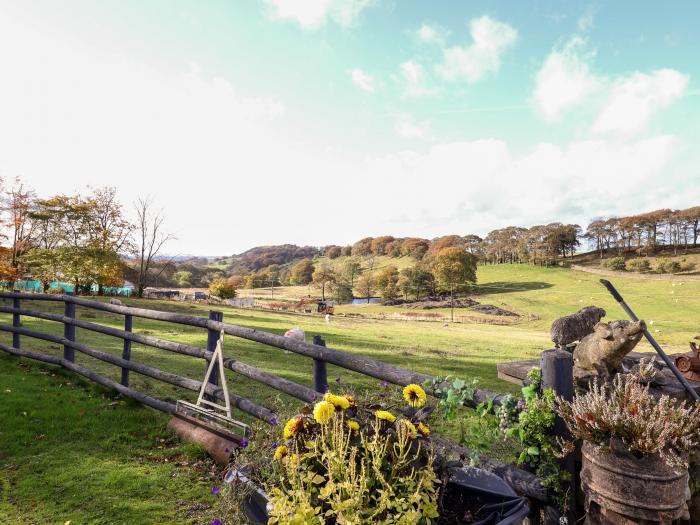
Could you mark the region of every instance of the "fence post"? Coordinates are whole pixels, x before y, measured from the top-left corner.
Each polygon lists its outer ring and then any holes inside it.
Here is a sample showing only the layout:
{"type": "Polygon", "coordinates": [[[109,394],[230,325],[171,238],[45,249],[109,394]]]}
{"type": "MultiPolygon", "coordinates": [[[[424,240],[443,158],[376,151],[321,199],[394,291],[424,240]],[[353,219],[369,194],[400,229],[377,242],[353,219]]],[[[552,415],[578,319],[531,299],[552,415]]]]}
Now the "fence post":
{"type": "MultiPolygon", "coordinates": [[[[75,342],[75,326],[64,322],[64,338],[71,342],[75,342]]],[[[75,304],[69,301],[64,301],[64,316],[70,318],[75,318],[75,313],[76,309],[75,304]]],[[[73,348],[66,345],[64,345],[64,354],[63,358],[68,361],[74,362],[75,358],[75,353],[73,348]]],[[[73,296],[75,292],[67,292],[66,295],[73,296]]]]}
{"type": "MultiPolygon", "coordinates": [[[[18,329],[21,325],[21,321],[20,314],[14,311],[12,321],[12,326],[18,329]]],[[[20,350],[20,333],[13,332],[12,343],[13,347],[20,350]]],[[[18,310],[20,307],[20,299],[16,296],[13,300],[13,308],[18,310]]]]}
{"type": "MultiPolygon", "coordinates": [[[[220,331],[216,330],[208,329],[207,350],[211,352],[215,352],[220,335],[220,331]]],[[[209,383],[215,386],[219,386],[219,373],[218,368],[215,367],[212,372],[209,378],[209,383]]],[[[223,320],[223,312],[219,311],[210,310],[209,315],[209,320],[220,322],[223,320]]],[[[207,395],[206,398],[211,401],[215,401],[215,398],[207,395]]],[[[206,362],[205,373],[208,368],[210,362],[208,359],[206,362]]]]}
{"type": "MultiPolygon", "coordinates": [[[[571,353],[561,349],[553,349],[542,352],[540,362],[542,374],[542,389],[551,388],[560,397],[568,401],[573,399],[574,390],[573,369],[573,357],[571,353]]],[[[570,454],[560,462],[562,468],[570,473],[570,477],[567,518],[570,525],[574,524],[576,519],[576,491],[577,487],[574,454],[570,454]]],[[[563,420],[557,416],[555,422],[554,434],[566,439],[571,437],[563,420]]],[[[545,525],[554,524],[559,525],[558,512],[551,507],[545,507],[545,525]]]]}
{"type": "MultiPolygon", "coordinates": [[[[319,393],[323,394],[327,392],[328,388],[327,371],[326,361],[314,359],[314,366],[313,370],[314,382],[314,390],[319,393]]],[[[327,343],[318,335],[313,336],[313,344],[325,347],[327,343]]]]}
{"type": "MultiPolygon", "coordinates": [[[[123,339],[123,349],[122,358],[127,361],[130,360],[131,352],[131,340],[127,339],[123,339]]],[[[126,313],[124,320],[124,328],[125,332],[132,333],[132,328],[133,320],[132,315],[126,313]]],[[[122,368],[121,373],[121,385],[128,387],[129,385],[129,369],[125,368],[122,368]]]]}

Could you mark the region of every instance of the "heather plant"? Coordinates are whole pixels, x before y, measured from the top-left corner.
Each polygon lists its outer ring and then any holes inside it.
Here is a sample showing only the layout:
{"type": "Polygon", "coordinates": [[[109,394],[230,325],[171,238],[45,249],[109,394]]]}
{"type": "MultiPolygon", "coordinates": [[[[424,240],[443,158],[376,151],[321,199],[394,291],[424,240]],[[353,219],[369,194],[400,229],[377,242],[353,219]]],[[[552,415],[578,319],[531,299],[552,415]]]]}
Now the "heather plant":
{"type": "Polygon", "coordinates": [[[666,273],[677,273],[681,271],[681,264],[677,261],[665,258],[660,258],[662,259],[658,259],[656,266],[656,272],[665,274],[666,273]]]}
{"type": "Polygon", "coordinates": [[[626,265],[624,257],[613,257],[608,259],[604,262],[604,266],[611,270],[620,271],[626,271],[626,265]]]}
{"type": "Polygon", "coordinates": [[[651,268],[651,265],[648,259],[644,258],[635,258],[627,261],[625,264],[628,271],[639,272],[649,272],[651,268]]]}
{"type": "Polygon", "coordinates": [[[700,439],[700,405],[693,405],[671,398],[666,395],[656,398],[649,393],[649,386],[644,384],[639,374],[616,375],[611,383],[599,383],[596,378],[588,392],[578,395],[570,402],[557,398],[558,412],[569,428],[574,438],[581,439],[600,446],[609,447],[613,439],[618,440],[634,455],[641,456],[657,454],[672,468],[686,468],[689,454],[697,446],[700,439]]]}
{"type": "Polygon", "coordinates": [[[428,438],[430,430],[422,417],[428,412],[420,410],[426,403],[426,393],[419,385],[409,385],[402,391],[409,408],[397,413],[375,405],[362,405],[349,395],[340,396],[329,393],[310,410],[290,418],[284,426],[283,437],[285,442],[276,448],[274,455],[279,471],[278,481],[268,485],[270,524],[288,525],[299,524],[322,525],[375,523],[379,524],[426,525],[433,523],[438,516],[438,481],[433,468],[434,459],[428,438]]]}

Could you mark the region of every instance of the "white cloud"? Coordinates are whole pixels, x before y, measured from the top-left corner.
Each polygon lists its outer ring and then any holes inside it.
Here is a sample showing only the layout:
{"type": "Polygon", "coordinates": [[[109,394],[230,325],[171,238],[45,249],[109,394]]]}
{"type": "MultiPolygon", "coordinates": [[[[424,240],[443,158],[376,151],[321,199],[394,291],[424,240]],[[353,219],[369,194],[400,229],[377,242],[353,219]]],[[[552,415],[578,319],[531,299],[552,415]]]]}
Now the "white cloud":
{"type": "Polygon", "coordinates": [[[429,121],[417,122],[409,115],[405,113],[401,113],[396,116],[395,132],[402,137],[410,139],[427,140],[431,139],[431,125],[429,121]]]}
{"type": "Polygon", "coordinates": [[[423,23],[419,29],[415,31],[415,37],[421,42],[427,44],[433,44],[441,46],[445,46],[446,40],[450,33],[448,30],[438,25],[434,25],[423,23]]]}
{"type": "Polygon", "coordinates": [[[616,81],[612,87],[610,95],[601,112],[592,126],[592,131],[596,133],[603,133],[610,132],[628,134],[639,132],[645,128],[654,115],[671,105],[675,101],[682,97],[686,91],[689,81],[689,77],[673,69],[661,69],[648,74],[637,72],[616,81]]]}
{"type": "Polygon", "coordinates": [[[585,40],[578,36],[573,36],[562,49],[553,49],[536,75],[536,84],[533,95],[533,102],[545,119],[549,121],[559,120],[563,113],[579,105],[600,88],[603,80],[591,72],[589,63],[595,55],[595,51],[585,51],[585,40]]]}
{"type": "Polygon", "coordinates": [[[265,0],[271,9],[271,16],[278,19],[295,21],[303,30],[314,30],[324,25],[328,19],[343,27],[351,26],[365,8],[372,4],[374,0],[265,0]]]}
{"type": "Polygon", "coordinates": [[[364,91],[368,93],[372,93],[376,91],[376,86],[375,79],[370,75],[364,72],[360,69],[357,68],[352,70],[351,75],[352,82],[359,88],[364,91]]]}
{"type": "Polygon", "coordinates": [[[503,53],[517,41],[517,31],[508,24],[495,20],[487,15],[470,21],[470,32],[473,42],[465,47],[455,46],[443,50],[443,62],[436,66],[437,73],[447,81],[465,80],[469,83],[474,83],[499,70],[503,53]]]}
{"type": "Polygon", "coordinates": [[[404,84],[404,95],[410,97],[417,97],[434,94],[437,90],[428,86],[424,69],[421,64],[411,60],[401,63],[400,68],[402,77],[404,84]]]}

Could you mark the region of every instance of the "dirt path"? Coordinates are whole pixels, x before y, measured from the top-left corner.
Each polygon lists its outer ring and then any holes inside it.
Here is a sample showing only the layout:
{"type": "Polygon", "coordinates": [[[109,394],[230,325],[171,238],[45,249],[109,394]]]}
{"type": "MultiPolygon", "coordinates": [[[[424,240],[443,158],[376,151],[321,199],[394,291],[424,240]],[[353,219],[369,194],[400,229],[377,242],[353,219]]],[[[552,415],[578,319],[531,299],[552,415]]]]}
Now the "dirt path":
{"type": "Polygon", "coordinates": [[[700,281],[700,275],[696,274],[657,274],[616,271],[578,265],[572,265],[571,269],[604,276],[634,278],[650,280],[684,281],[700,281]]]}

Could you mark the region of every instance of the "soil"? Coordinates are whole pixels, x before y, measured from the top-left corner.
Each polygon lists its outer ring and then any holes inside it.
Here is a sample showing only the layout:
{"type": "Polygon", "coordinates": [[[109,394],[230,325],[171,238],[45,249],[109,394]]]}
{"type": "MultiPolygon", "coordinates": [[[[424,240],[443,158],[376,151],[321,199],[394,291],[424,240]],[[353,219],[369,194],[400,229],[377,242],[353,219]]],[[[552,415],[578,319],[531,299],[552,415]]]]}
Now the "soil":
{"type": "MultiPolygon", "coordinates": [[[[384,301],[382,304],[386,306],[396,306],[400,305],[408,309],[420,309],[425,310],[451,308],[451,302],[449,297],[434,297],[428,297],[422,300],[412,300],[396,299],[384,301]]],[[[489,315],[497,316],[520,317],[517,313],[512,312],[493,305],[483,304],[469,297],[455,299],[454,304],[454,308],[468,308],[473,311],[489,315]]]]}
{"type": "Polygon", "coordinates": [[[500,316],[504,316],[519,317],[519,314],[509,311],[493,305],[484,304],[472,307],[471,310],[482,313],[490,315],[500,316]]]}

